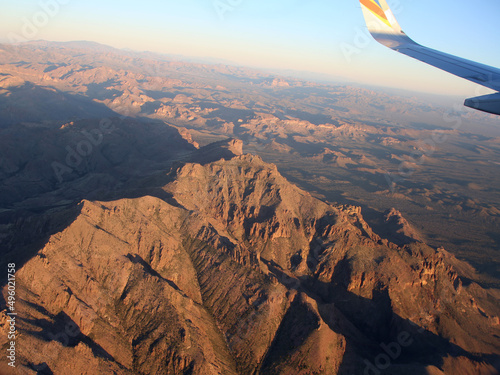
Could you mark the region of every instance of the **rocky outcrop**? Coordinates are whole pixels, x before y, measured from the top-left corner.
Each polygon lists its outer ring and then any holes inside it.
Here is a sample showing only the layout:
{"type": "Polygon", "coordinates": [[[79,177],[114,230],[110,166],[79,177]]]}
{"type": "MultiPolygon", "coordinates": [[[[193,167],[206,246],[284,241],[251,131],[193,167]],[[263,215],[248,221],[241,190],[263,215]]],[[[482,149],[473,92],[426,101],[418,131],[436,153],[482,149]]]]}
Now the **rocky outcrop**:
{"type": "Polygon", "coordinates": [[[423,236],[402,216],[401,212],[393,208],[385,213],[385,224],[387,227],[387,232],[390,233],[392,238],[397,244],[402,245],[412,242],[423,242],[423,236]]]}
{"type": "Polygon", "coordinates": [[[230,138],[228,139],[212,143],[206,146],[202,147],[196,152],[188,159],[189,161],[202,164],[206,164],[223,159],[230,159],[236,155],[243,155],[243,141],[235,139],[230,138]]]}
{"type": "MultiPolygon", "coordinates": [[[[402,247],[384,241],[369,228],[357,207],[327,205],[288,182],[275,167],[252,155],[240,155],[206,164],[188,163],[173,167],[161,186],[165,199],[149,196],[103,202],[82,200],[74,219],[50,238],[18,272],[19,350],[18,365],[27,375],[41,369],[57,374],[75,373],[128,374],[360,374],[374,370],[395,373],[424,373],[425,369],[454,371],[465,366],[478,374],[491,374],[499,349],[498,307],[486,291],[477,285],[463,282],[448,254],[415,241],[402,247]]],[[[239,149],[239,143],[229,143],[229,149],[239,149]]]]}

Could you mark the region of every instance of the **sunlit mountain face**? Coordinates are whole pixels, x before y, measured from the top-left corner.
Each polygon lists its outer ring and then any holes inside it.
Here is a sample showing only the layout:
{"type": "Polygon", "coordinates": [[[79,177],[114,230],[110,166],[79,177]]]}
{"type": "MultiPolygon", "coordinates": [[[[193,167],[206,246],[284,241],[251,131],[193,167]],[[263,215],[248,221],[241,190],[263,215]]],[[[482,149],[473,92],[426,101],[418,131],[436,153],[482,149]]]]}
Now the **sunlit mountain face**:
{"type": "Polygon", "coordinates": [[[35,42],[13,46],[1,44],[0,67],[0,241],[4,274],[0,344],[5,353],[14,352],[14,360],[2,356],[0,373],[69,374],[496,374],[500,361],[499,254],[499,196],[500,134],[497,117],[467,111],[442,99],[342,85],[316,83],[240,67],[189,63],[150,53],[138,53],[85,42],[59,43],[35,42]],[[15,270],[15,286],[6,272],[15,270]]]}

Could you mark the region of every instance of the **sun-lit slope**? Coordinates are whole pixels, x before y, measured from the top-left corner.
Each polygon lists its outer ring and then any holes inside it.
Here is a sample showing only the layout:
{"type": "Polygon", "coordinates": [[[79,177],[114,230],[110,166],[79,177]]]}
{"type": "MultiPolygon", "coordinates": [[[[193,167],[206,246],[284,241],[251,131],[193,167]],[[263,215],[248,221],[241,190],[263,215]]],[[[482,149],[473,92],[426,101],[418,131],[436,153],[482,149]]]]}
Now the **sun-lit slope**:
{"type": "Polygon", "coordinates": [[[498,361],[498,291],[477,286],[475,270],[440,247],[449,248],[466,259],[481,257],[482,265],[495,269],[497,179],[498,139],[492,135],[468,134],[466,128],[491,124],[486,116],[459,117],[462,127],[453,129],[457,118],[435,103],[354,87],[304,82],[248,69],[164,61],[165,57],[78,43],[55,44],[36,42],[5,50],[0,61],[0,146],[0,236],[3,259],[15,259],[20,269],[20,362],[28,374],[47,367],[55,374],[72,372],[127,373],[267,373],[271,374],[362,373],[386,352],[381,345],[399,346],[402,352],[391,357],[390,373],[488,373],[498,361]],[[91,142],[92,150],[68,165],[69,150],[83,150],[83,142],[91,142]],[[276,162],[277,167],[243,152],[244,148],[276,162]],[[71,169],[58,177],[52,162],[71,169]],[[443,140],[430,152],[424,141],[443,140]],[[385,213],[374,221],[373,207],[385,213]],[[210,143],[230,136],[241,140],[210,143]],[[293,181],[323,201],[287,182],[293,181]],[[438,251],[421,242],[431,239],[438,251]],[[32,106],[18,100],[26,95],[32,106]],[[325,201],[351,203],[332,206],[325,201]]]}
{"type": "Polygon", "coordinates": [[[419,242],[400,247],[380,238],[369,228],[356,207],[327,205],[292,185],[271,165],[254,156],[242,155],[204,165],[188,163],[174,168],[166,178],[172,182],[162,185],[168,199],[164,200],[149,196],[105,202],[81,201],[74,219],[69,220],[63,230],[53,235],[18,272],[19,295],[21,363],[27,371],[46,364],[54,374],[84,371],[91,368],[103,374],[112,373],[231,374],[271,373],[290,374],[362,372],[365,358],[372,361],[381,352],[380,343],[396,342],[399,334],[407,332],[412,342],[394,362],[393,373],[421,372],[428,365],[449,369],[459,369],[465,363],[473,363],[479,373],[488,373],[490,359],[469,353],[498,353],[498,313],[488,300],[487,292],[473,284],[465,286],[449,263],[461,264],[443,250],[436,251],[419,242]]]}

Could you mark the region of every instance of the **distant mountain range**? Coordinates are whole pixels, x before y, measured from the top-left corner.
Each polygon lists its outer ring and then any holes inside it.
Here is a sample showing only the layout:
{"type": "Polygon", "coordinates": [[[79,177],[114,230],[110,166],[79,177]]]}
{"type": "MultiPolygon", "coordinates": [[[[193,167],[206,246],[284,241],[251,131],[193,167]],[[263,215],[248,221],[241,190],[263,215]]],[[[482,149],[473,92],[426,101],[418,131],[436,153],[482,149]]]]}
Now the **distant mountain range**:
{"type": "MultiPolygon", "coordinates": [[[[492,134],[470,134],[464,130],[476,124],[489,125],[490,118],[481,114],[459,117],[463,123],[438,121],[451,114],[438,105],[353,87],[322,85],[239,67],[170,61],[151,54],[123,51],[91,43],[33,42],[16,46],[0,45],[0,269],[16,264],[16,362],[18,373],[35,374],[497,374],[500,368],[500,313],[497,268],[495,233],[500,215],[493,183],[497,177],[488,161],[500,156],[499,138],[492,134]],[[465,236],[485,235],[474,253],[455,231],[465,236]],[[420,141],[435,140],[431,153],[420,141]],[[484,178],[464,181],[463,172],[484,178]],[[463,259],[470,259],[480,272],[463,259]]],[[[4,279],[0,306],[0,345],[5,353],[9,347],[8,285],[4,279]]],[[[0,360],[0,373],[13,374],[4,355],[0,360]]]]}

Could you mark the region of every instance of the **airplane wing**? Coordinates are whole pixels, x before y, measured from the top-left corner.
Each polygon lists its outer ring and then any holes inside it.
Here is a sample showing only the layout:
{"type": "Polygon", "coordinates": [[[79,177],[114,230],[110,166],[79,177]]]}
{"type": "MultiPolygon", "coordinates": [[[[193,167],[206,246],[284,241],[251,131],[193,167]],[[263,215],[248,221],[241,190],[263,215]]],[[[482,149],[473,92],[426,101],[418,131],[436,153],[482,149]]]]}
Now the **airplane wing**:
{"type": "Polygon", "coordinates": [[[497,93],[481,96],[465,100],[465,105],[472,108],[486,112],[500,115],[500,73],[500,69],[489,66],[455,56],[423,46],[415,42],[403,32],[387,3],[386,0],[360,0],[361,5],[368,29],[373,37],[380,43],[396,51],[463,78],[496,91],[497,93]]]}

